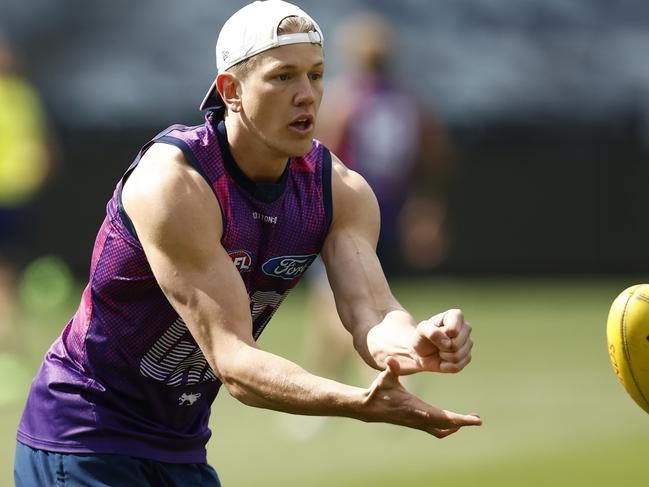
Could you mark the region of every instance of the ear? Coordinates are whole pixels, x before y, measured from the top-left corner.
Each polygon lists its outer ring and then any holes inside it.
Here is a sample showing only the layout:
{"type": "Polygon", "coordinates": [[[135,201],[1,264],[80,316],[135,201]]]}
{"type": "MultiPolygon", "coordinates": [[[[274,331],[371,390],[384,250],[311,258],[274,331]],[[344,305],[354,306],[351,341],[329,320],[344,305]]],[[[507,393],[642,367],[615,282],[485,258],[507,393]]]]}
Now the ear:
{"type": "Polygon", "coordinates": [[[228,72],[217,74],[216,81],[216,89],[223,100],[228,110],[232,112],[239,112],[241,109],[240,82],[232,73],[228,72]]]}

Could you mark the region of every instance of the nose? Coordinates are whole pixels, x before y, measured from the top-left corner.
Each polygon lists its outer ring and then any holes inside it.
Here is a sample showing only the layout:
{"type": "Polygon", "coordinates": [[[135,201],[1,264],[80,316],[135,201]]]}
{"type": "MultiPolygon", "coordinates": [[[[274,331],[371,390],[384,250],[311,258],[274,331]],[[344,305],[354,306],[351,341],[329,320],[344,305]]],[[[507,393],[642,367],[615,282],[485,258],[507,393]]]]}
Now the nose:
{"type": "Polygon", "coordinates": [[[297,85],[297,89],[296,93],[294,97],[294,102],[296,106],[307,106],[312,104],[316,101],[316,96],[315,89],[308,75],[303,75],[305,76],[301,76],[297,85]]]}

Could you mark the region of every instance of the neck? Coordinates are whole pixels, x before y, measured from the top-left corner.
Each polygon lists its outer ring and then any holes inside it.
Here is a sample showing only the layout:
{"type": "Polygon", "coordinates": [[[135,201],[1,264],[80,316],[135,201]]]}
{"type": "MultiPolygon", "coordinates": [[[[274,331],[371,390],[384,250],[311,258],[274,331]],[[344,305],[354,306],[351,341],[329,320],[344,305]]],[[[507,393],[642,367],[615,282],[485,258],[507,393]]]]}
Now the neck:
{"type": "Polygon", "coordinates": [[[225,123],[228,142],[232,156],[243,173],[250,179],[257,182],[275,182],[279,180],[285,169],[288,157],[278,151],[273,149],[257,136],[251,133],[237,117],[225,115],[225,123]]]}

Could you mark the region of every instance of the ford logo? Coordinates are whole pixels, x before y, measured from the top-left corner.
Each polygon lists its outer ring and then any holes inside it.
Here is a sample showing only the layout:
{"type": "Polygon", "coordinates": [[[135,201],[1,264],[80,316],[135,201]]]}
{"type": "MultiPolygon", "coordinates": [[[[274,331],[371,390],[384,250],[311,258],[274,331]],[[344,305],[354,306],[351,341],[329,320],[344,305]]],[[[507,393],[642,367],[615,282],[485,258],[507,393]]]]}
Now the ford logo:
{"type": "Polygon", "coordinates": [[[291,280],[303,274],[308,267],[316,258],[318,254],[312,254],[310,255],[284,256],[273,258],[265,262],[262,266],[263,272],[268,276],[281,278],[287,280],[291,280]]]}

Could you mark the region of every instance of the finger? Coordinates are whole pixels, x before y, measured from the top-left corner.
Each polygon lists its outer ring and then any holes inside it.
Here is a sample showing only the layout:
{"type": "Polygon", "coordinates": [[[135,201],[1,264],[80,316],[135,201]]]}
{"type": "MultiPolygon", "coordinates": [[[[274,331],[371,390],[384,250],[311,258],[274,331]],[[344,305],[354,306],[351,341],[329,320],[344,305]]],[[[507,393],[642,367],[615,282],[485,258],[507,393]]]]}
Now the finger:
{"type": "Polygon", "coordinates": [[[447,418],[442,422],[448,423],[448,427],[439,425],[435,427],[432,427],[427,431],[438,438],[443,438],[452,434],[458,431],[465,426],[478,426],[482,425],[482,421],[480,417],[477,413],[473,413],[466,415],[459,414],[444,410],[442,412],[447,418]]]}
{"type": "Polygon", "coordinates": [[[452,339],[457,337],[460,333],[461,330],[465,325],[464,313],[459,309],[450,309],[443,314],[442,321],[442,328],[444,329],[447,336],[452,339]]]}
{"type": "Polygon", "coordinates": [[[467,414],[467,415],[455,413],[450,411],[443,411],[446,415],[448,420],[456,427],[471,426],[482,426],[482,420],[480,416],[476,413],[467,414]]]}
{"type": "Polygon", "coordinates": [[[434,315],[426,320],[425,321],[430,323],[437,327],[441,327],[443,324],[443,320],[444,316],[447,312],[445,311],[434,315]]]}
{"type": "Polygon", "coordinates": [[[386,369],[392,374],[397,377],[398,377],[400,370],[400,365],[397,359],[389,355],[386,359],[386,369]]]}
{"type": "Polygon", "coordinates": [[[440,362],[438,369],[440,373],[456,373],[461,371],[471,362],[472,358],[470,354],[460,361],[458,362],[440,362]]]}
{"type": "Polygon", "coordinates": [[[413,348],[421,355],[426,355],[432,352],[429,349],[431,343],[439,350],[448,351],[452,351],[452,342],[445,332],[441,325],[440,315],[436,315],[430,319],[421,322],[417,328],[417,341],[413,348]]]}
{"type": "MultiPolygon", "coordinates": [[[[457,335],[451,339],[452,343],[452,349],[459,350],[461,349],[470,337],[472,330],[470,323],[464,322],[465,323],[461,326],[457,335]]],[[[448,330],[447,335],[448,337],[448,330]]]]}
{"type": "Polygon", "coordinates": [[[394,357],[390,356],[386,360],[386,366],[385,370],[380,373],[378,377],[378,385],[381,387],[393,387],[399,384],[399,378],[400,366],[398,361],[394,357]]]}
{"type": "Polygon", "coordinates": [[[438,368],[440,372],[449,373],[455,373],[460,371],[470,363],[472,359],[471,350],[473,345],[472,341],[468,341],[461,351],[450,353],[440,353],[438,368]]]}
{"type": "Polygon", "coordinates": [[[437,428],[432,428],[429,432],[439,439],[442,439],[452,434],[457,432],[460,428],[443,429],[437,428]]]}
{"type": "Polygon", "coordinates": [[[388,375],[392,377],[397,380],[399,379],[399,372],[401,371],[401,367],[398,360],[391,356],[385,359],[385,370],[387,371],[388,375]]]}
{"type": "Polygon", "coordinates": [[[458,429],[465,426],[481,426],[482,421],[479,415],[474,413],[470,414],[461,414],[446,410],[441,410],[441,416],[430,426],[441,430],[450,429],[458,429]]]}
{"type": "Polygon", "coordinates": [[[452,351],[440,351],[439,356],[441,361],[454,362],[459,362],[465,358],[471,351],[473,347],[473,342],[470,338],[463,343],[461,347],[456,348],[452,351]]]}

